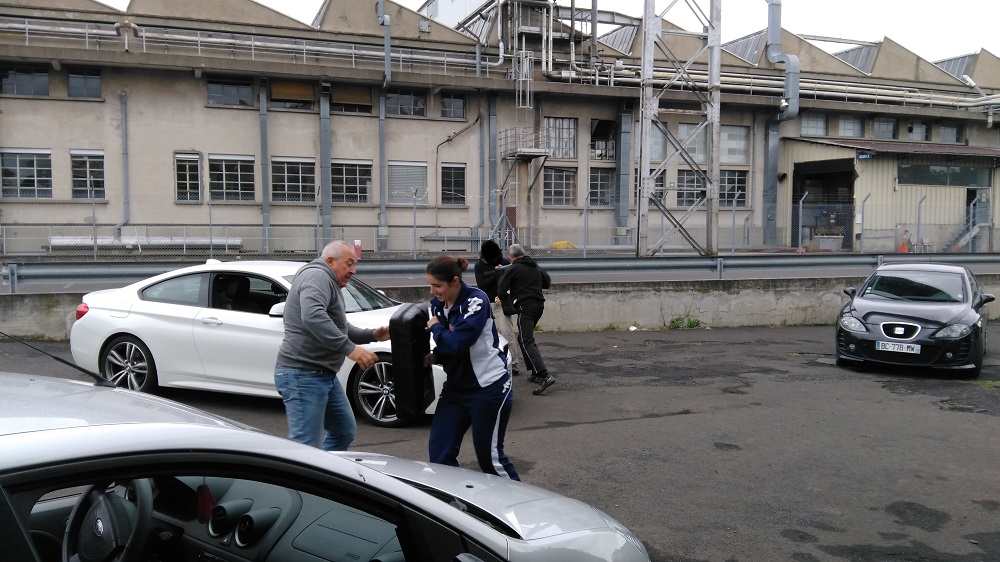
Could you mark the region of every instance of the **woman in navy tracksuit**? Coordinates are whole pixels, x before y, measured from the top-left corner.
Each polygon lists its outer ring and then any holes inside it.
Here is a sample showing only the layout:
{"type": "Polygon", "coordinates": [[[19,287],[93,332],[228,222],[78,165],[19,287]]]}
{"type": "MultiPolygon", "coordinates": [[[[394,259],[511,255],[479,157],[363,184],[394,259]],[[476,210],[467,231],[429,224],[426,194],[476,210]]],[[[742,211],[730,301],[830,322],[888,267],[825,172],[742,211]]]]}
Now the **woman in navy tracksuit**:
{"type": "Polygon", "coordinates": [[[504,437],[512,406],[511,379],[495,326],[488,297],[480,289],[466,285],[460,278],[469,265],[465,258],[442,256],[431,261],[425,270],[432,296],[428,326],[436,344],[433,354],[435,362],[441,364],[447,376],[433,418],[428,446],[430,462],[458,466],[457,459],[465,433],[471,425],[476,456],[482,472],[520,480],[516,470],[503,451],[504,437]]]}

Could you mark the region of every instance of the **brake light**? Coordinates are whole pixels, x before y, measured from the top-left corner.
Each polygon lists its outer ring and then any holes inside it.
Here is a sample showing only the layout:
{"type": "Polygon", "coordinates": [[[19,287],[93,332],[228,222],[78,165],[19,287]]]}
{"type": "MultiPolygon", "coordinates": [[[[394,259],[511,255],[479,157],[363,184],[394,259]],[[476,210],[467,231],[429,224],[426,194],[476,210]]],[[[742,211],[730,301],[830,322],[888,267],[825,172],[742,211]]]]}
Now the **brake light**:
{"type": "Polygon", "coordinates": [[[76,309],[76,319],[78,320],[84,316],[89,310],[89,306],[85,303],[80,303],[76,309]]]}

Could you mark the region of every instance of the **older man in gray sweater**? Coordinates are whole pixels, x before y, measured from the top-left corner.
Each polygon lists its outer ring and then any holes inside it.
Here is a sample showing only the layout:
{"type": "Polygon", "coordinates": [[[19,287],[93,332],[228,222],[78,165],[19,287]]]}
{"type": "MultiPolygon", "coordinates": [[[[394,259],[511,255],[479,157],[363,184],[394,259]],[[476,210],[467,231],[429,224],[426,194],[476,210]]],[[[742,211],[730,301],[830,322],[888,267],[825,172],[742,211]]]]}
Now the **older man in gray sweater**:
{"type": "Polygon", "coordinates": [[[376,362],[378,356],[357,344],[388,340],[389,336],[388,326],[371,329],[358,328],[348,323],[341,289],[355,275],[358,258],[352,246],[340,240],[328,243],[319,257],[301,268],[296,274],[286,300],[284,315],[284,336],[279,349],[275,369],[275,385],[284,402],[289,432],[289,439],[328,450],[346,450],[353,440],[357,429],[354,415],[337,374],[347,357],[363,368],[368,368],[376,362]]]}

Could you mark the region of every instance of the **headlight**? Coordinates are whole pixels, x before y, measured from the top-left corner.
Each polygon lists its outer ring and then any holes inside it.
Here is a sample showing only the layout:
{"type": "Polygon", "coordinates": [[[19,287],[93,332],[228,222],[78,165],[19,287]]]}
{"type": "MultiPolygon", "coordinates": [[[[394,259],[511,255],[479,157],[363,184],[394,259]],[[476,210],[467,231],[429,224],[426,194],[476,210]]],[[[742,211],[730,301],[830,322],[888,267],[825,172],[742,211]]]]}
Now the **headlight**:
{"type": "Polygon", "coordinates": [[[866,329],[861,321],[849,314],[844,314],[839,321],[839,325],[845,330],[853,332],[865,332],[866,329]]]}
{"type": "Polygon", "coordinates": [[[971,333],[972,329],[972,325],[952,324],[940,330],[933,336],[934,338],[949,339],[956,339],[964,337],[971,333]]]}
{"type": "Polygon", "coordinates": [[[642,542],[638,537],[622,524],[612,517],[599,509],[595,507],[593,509],[607,522],[610,527],[621,534],[634,546],[638,549],[641,554],[647,558],[649,557],[645,547],[642,542]]]}

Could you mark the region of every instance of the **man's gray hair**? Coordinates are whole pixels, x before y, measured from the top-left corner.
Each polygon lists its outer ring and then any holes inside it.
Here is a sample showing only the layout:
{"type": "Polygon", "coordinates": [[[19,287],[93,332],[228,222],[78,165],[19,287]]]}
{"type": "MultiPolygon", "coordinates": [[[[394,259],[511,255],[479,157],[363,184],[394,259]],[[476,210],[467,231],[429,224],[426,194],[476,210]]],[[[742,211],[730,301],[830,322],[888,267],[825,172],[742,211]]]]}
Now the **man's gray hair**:
{"type": "Polygon", "coordinates": [[[522,257],[526,255],[526,253],[522,245],[518,244],[519,243],[514,243],[509,246],[508,252],[511,257],[522,257]]]}
{"type": "Polygon", "coordinates": [[[340,240],[335,240],[328,243],[323,249],[319,258],[325,261],[325,260],[329,258],[336,260],[340,258],[345,250],[349,249],[353,252],[353,246],[349,245],[346,241],[340,240]]]}

